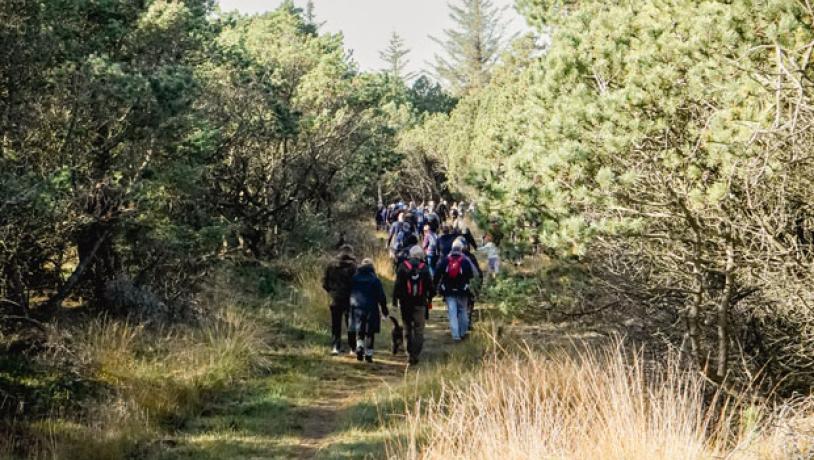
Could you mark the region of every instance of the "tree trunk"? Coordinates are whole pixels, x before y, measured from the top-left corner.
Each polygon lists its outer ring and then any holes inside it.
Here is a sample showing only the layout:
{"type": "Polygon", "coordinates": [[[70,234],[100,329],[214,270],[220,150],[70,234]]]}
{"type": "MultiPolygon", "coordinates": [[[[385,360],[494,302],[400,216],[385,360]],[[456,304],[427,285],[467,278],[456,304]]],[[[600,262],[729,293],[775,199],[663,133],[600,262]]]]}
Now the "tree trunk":
{"type": "Polygon", "coordinates": [[[689,345],[689,350],[690,360],[694,366],[700,366],[699,339],[699,330],[698,321],[700,308],[703,302],[704,290],[703,276],[700,268],[696,266],[695,269],[696,283],[694,295],[687,309],[686,316],[686,323],[687,330],[685,340],[685,344],[689,345]]]}
{"type": "Polygon", "coordinates": [[[13,313],[25,316],[29,315],[29,308],[28,297],[25,284],[22,279],[19,266],[16,262],[16,259],[13,259],[7,263],[5,268],[6,284],[6,288],[8,300],[4,303],[13,305],[14,309],[13,313]]]}
{"type": "Polygon", "coordinates": [[[82,278],[84,274],[93,262],[99,250],[106,242],[110,233],[108,231],[100,235],[88,252],[84,254],[84,258],[80,257],[80,262],[66,282],[40,309],[40,315],[44,317],[52,316],[60,307],[65,298],[70,294],[82,278]]]}
{"type": "Polygon", "coordinates": [[[112,241],[109,237],[111,232],[109,223],[95,222],[81,232],[77,242],[80,265],[84,264],[88,272],[85,278],[89,278],[92,286],[94,303],[104,299],[107,282],[115,278],[117,267],[116,256],[112,241]]]}
{"type": "Polygon", "coordinates": [[[729,347],[728,318],[731,305],[734,280],[734,252],[731,244],[727,244],[727,249],[724,285],[720,300],[717,307],[717,339],[718,343],[717,356],[717,364],[715,377],[720,383],[724,380],[728,372],[728,351],[729,347]]]}

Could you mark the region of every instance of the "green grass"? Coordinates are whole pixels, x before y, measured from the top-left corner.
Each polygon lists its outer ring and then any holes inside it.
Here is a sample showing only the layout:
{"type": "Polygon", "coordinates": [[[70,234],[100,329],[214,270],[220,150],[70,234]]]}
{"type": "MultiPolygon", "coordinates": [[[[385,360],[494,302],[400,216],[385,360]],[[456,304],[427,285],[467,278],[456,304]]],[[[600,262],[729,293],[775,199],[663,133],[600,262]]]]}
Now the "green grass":
{"type": "MultiPolygon", "coordinates": [[[[325,260],[305,255],[279,267],[251,264],[241,267],[229,276],[215,276],[202,300],[211,305],[231,305],[206,324],[156,332],[125,322],[100,319],[64,333],[72,357],[80,362],[82,381],[96,386],[81,399],[76,391],[64,393],[66,398],[79,406],[72,413],[53,413],[40,422],[26,424],[27,441],[38,458],[106,458],[202,459],[310,457],[332,459],[384,457],[388,443],[405,435],[400,424],[404,412],[419,398],[438,394],[444,380],[467,375],[483,356],[486,340],[482,337],[453,347],[441,329],[443,312],[434,310],[435,328],[425,348],[421,366],[404,374],[405,358],[392,359],[388,350],[390,322],[385,321],[378,341],[377,363],[372,366],[347,357],[328,356],[329,300],[320,285],[325,260]]],[[[56,401],[52,377],[34,377],[30,368],[18,369],[8,362],[1,363],[0,378],[47,393],[45,401],[56,401]]],[[[374,258],[388,294],[393,286],[387,257],[372,243],[366,256],[374,258]]]]}

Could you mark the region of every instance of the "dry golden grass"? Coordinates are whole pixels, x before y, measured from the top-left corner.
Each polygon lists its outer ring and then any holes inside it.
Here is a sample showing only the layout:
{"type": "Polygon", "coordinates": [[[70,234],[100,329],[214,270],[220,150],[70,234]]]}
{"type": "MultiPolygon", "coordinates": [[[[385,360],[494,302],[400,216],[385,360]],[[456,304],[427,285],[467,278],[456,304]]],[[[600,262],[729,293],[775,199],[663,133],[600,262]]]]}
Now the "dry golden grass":
{"type": "Polygon", "coordinates": [[[471,459],[700,459],[721,458],[754,459],[810,458],[814,453],[810,435],[814,432],[809,422],[806,433],[800,429],[806,425],[805,411],[799,408],[793,413],[778,414],[761,407],[749,405],[718,394],[699,376],[682,370],[672,358],[661,364],[648,363],[638,355],[617,346],[603,351],[583,350],[543,355],[532,351],[516,356],[498,354],[471,378],[461,383],[446,383],[438,398],[419,400],[407,416],[408,429],[405,439],[392,441],[387,447],[391,458],[430,459],[466,458],[471,459]]]}
{"type": "Polygon", "coordinates": [[[149,333],[141,326],[135,326],[125,322],[99,319],[77,335],[78,352],[94,370],[95,377],[126,394],[132,405],[146,412],[150,418],[162,420],[183,417],[196,410],[206,392],[222,388],[234,380],[246,375],[254,368],[262,364],[263,337],[259,328],[249,319],[234,310],[224,309],[199,327],[163,334],[149,333]]]}
{"type": "Polygon", "coordinates": [[[225,388],[236,380],[250,376],[252,371],[267,364],[264,352],[267,348],[261,328],[244,313],[227,307],[195,327],[183,327],[169,332],[159,333],[127,322],[100,318],[69,334],[75,356],[81,364],[85,378],[100,382],[108,389],[103,397],[87,401],[81,414],[60,414],[30,425],[32,441],[41,447],[28,450],[34,458],[121,458],[139,442],[153,436],[161,422],[179,422],[195,414],[205,403],[207,396],[225,388]]]}

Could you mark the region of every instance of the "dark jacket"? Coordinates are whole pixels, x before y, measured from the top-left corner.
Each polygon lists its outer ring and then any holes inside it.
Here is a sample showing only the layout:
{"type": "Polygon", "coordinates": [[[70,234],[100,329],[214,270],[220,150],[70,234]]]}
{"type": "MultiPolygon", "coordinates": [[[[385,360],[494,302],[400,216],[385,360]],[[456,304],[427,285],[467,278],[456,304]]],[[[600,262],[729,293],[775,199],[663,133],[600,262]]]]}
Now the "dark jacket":
{"type": "Polygon", "coordinates": [[[472,252],[468,250],[464,250],[463,253],[470,261],[474,269],[473,276],[476,271],[478,275],[483,280],[483,273],[476,256],[472,252]]]}
{"type": "Polygon", "coordinates": [[[451,251],[453,243],[460,236],[453,233],[439,236],[437,244],[437,254],[436,254],[439,258],[439,264],[441,259],[445,258],[451,251]]]}
{"type": "MultiPolygon", "coordinates": [[[[431,212],[426,217],[426,222],[430,227],[434,233],[437,233],[440,227],[440,219],[437,213],[431,212]]],[[[419,230],[423,231],[423,228],[419,229],[419,230]]]]}
{"type": "Polygon", "coordinates": [[[439,218],[442,223],[443,223],[447,220],[449,211],[447,206],[443,204],[440,204],[437,209],[436,211],[439,218]]]}
{"type": "Polygon", "coordinates": [[[347,303],[351,294],[352,279],[356,272],[357,266],[355,258],[349,254],[344,254],[331,261],[326,268],[323,280],[323,287],[328,293],[335,303],[347,303]]]}
{"type": "Polygon", "coordinates": [[[434,283],[430,273],[428,264],[424,261],[415,258],[411,258],[407,260],[414,269],[418,270],[419,282],[423,284],[424,294],[421,299],[416,299],[408,293],[408,286],[413,270],[403,261],[398,266],[394,285],[393,294],[394,304],[398,303],[402,308],[407,307],[423,306],[425,307],[429,304],[429,300],[435,295],[434,283]]]}
{"type": "Polygon", "coordinates": [[[387,300],[382,283],[376,275],[372,267],[364,266],[359,269],[353,278],[350,298],[351,312],[351,318],[349,330],[353,332],[359,332],[364,322],[366,326],[365,330],[369,333],[379,333],[381,326],[381,314],[387,314],[387,300]]]}
{"type": "Polygon", "coordinates": [[[471,231],[467,228],[463,234],[464,237],[469,245],[471,249],[477,250],[478,246],[474,237],[474,236],[471,231]]]}
{"type": "Polygon", "coordinates": [[[473,272],[472,265],[467,262],[467,258],[464,254],[460,253],[452,253],[441,259],[436,270],[434,282],[436,286],[436,291],[444,297],[453,296],[467,296],[471,293],[469,284],[473,276],[473,272]],[[447,272],[450,257],[462,257],[461,272],[455,279],[450,278],[447,272]]]}

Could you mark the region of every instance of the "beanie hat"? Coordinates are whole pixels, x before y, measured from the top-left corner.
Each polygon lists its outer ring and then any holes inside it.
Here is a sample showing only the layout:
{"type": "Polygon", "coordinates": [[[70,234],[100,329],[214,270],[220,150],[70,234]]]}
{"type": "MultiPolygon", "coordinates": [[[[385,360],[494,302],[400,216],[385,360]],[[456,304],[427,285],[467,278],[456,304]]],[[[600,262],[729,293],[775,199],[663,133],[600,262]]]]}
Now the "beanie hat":
{"type": "Polygon", "coordinates": [[[460,238],[454,241],[452,245],[452,250],[457,251],[462,251],[464,246],[463,243],[460,238]]]}
{"type": "Polygon", "coordinates": [[[410,249],[409,253],[409,257],[412,258],[420,259],[424,259],[425,255],[423,250],[420,246],[416,245],[410,249]]]}

